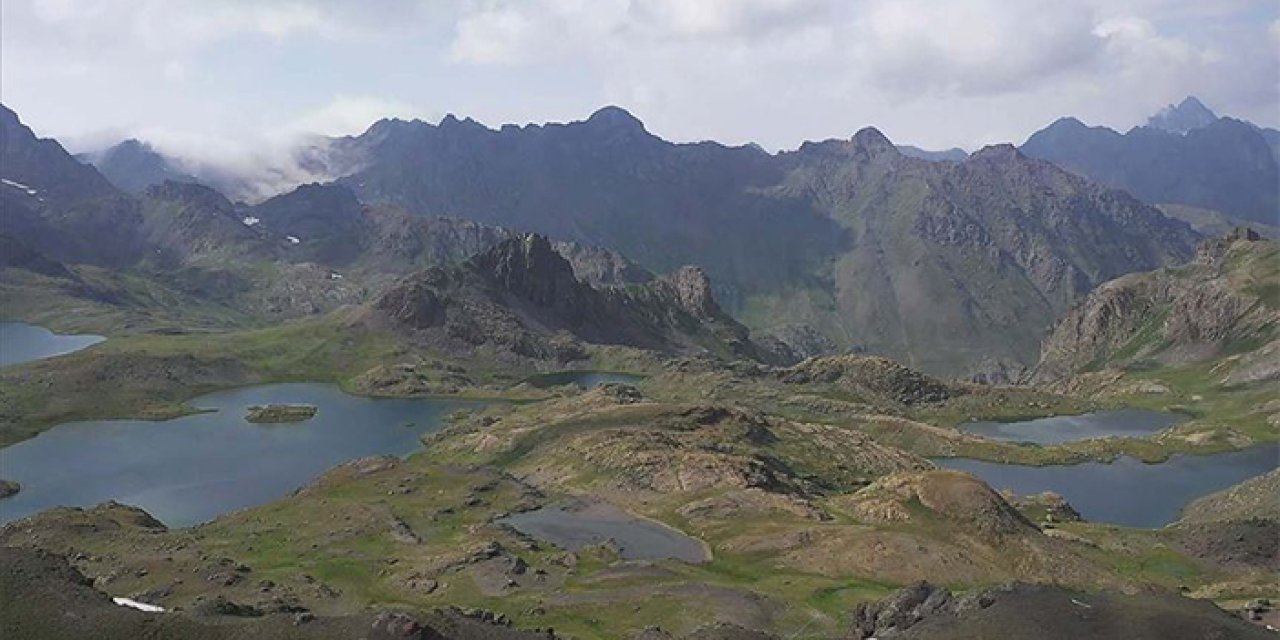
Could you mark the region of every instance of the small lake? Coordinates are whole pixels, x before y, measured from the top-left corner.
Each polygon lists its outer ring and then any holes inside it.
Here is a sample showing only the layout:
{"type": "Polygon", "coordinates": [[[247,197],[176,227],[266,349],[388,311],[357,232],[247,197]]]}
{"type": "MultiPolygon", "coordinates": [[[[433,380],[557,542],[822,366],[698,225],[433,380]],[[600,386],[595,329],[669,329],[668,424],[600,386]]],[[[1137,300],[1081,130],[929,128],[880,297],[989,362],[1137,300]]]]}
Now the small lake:
{"type": "Polygon", "coordinates": [[[545,388],[573,384],[585,389],[590,389],[602,384],[611,383],[617,383],[632,384],[641,380],[642,376],[624,373],[591,371],[564,371],[551,373],[534,375],[523,381],[537,388],[545,388]]]}
{"type": "Polygon", "coordinates": [[[55,506],[90,506],[110,499],[143,508],[169,526],[185,526],[207,521],[225,513],[278,499],[342,462],[370,455],[406,455],[420,449],[420,435],[439,428],[445,416],[458,410],[480,408],[485,403],[436,399],[376,399],[350,395],[331,384],[295,383],[257,386],[215,393],[193,399],[189,405],[214,411],[158,422],[125,420],[95,421],[62,424],[28,440],[0,449],[0,477],[22,483],[20,493],[0,501],[0,524],[55,506]],[[315,417],[295,424],[254,424],[245,420],[248,406],[274,403],[314,405],[318,410],[315,417]]]}
{"type": "Polygon", "coordinates": [[[1057,416],[1007,423],[982,421],[962,424],[959,429],[995,440],[1026,442],[1045,445],[1050,445],[1111,436],[1141,438],[1155,433],[1186,420],[1187,416],[1144,409],[1127,408],[1069,416],[1057,416]]]}
{"type": "Polygon", "coordinates": [[[706,549],[699,541],[671,528],[658,523],[634,517],[608,503],[594,503],[579,507],[554,506],[516,514],[497,520],[525,534],[551,543],[563,549],[575,551],[587,546],[612,540],[623,559],[642,560],[676,559],[691,563],[700,563],[708,560],[706,549]]]}
{"type": "Polygon", "coordinates": [[[1086,520],[1137,527],[1160,527],[1176,520],[1182,508],[1194,499],[1228,487],[1276,468],[1280,465],[1280,446],[1264,445],[1239,451],[1210,455],[1176,455],[1164,463],[1147,464],[1131,457],[1121,457],[1111,463],[1090,462],[1081,464],[1038,467],[996,463],[966,459],[934,459],[937,466],[969,472],[981,478],[997,490],[1008,489],[1021,496],[1050,491],[1063,495],[1086,520]]]}
{"type": "Polygon", "coordinates": [[[90,335],[70,335],[56,334],[42,327],[21,322],[0,322],[0,367],[52,357],[78,351],[105,340],[104,336],[90,335]]]}

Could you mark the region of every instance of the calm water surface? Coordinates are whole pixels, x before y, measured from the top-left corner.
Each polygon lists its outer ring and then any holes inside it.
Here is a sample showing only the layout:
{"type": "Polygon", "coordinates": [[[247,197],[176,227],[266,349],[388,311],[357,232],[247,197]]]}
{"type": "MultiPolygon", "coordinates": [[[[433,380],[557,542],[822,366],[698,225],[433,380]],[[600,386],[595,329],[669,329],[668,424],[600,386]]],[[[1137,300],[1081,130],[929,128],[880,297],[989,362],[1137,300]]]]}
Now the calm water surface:
{"type": "Polygon", "coordinates": [[[1072,416],[1057,416],[1010,423],[988,422],[974,422],[962,424],[960,429],[997,440],[1027,442],[1049,445],[1112,436],[1141,438],[1184,421],[1188,417],[1177,414],[1141,409],[1128,408],[1118,410],[1102,411],[1072,416]]]}
{"type": "Polygon", "coordinates": [[[671,528],[649,521],[636,518],[609,504],[592,504],[581,508],[554,506],[512,515],[497,521],[511,526],[522,533],[551,543],[563,549],[575,551],[586,546],[612,540],[624,559],[676,559],[698,564],[707,560],[705,548],[699,541],[671,528]]]}
{"type": "Polygon", "coordinates": [[[1063,495],[1087,520],[1138,527],[1160,527],[1177,519],[1182,508],[1192,500],[1277,468],[1280,464],[1280,446],[1263,445],[1240,451],[1204,456],[1178,455],[1161,464],[1147,464],[1130,457],[1122,457],[1111,463],[1085,463],[1073,465],[1036,467],[962,459],[934,459],[939,466],[973,473],[998,490],[1008,489],[1022,496],[1050,490],[1063,495]]]}
{"type": "Polygon", "coordinates": [[[104,336],[90,335],[66,335],[56,334],[42,327],[18,322],[0,322],[0,366],[6,366],[75,352],[105,340],[104,336]]]}
{"type": "Polygon", "coordinates": [[[337,464],[367,455],[406,455],[420,448],[419,435],[439,428],[444,417],[457,410],[479,408],[483,403],[435,399],[375,399],[349,395],[330,384],[297,383],[265,385],[221,392],[196,398],[190,405],[215,411],[159,422],[112,420],[63,424],[0,451],[0,477],[21,482],[22,492],[0,501],[0,523],[56,506],[90,506],[109,499],[139,506],[170,526],[186,526],[282,497],[337,464]],[[319,408],[315,417],[304,422],[267,425],[245,421],[248,406],[271,403],[310,404],[319,408]]]}

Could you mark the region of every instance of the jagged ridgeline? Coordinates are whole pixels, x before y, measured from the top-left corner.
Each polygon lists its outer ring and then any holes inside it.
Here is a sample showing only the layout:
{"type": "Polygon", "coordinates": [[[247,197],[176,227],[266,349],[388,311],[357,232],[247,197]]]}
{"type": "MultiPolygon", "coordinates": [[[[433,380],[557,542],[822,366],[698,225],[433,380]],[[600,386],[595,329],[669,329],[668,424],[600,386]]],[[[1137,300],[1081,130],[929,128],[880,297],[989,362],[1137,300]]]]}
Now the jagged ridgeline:
{"type": "Polygon", "coordinates": [[[1121,274],[1181,261],[1191,254],[1197,236],[1188,228],[1124,193],[1106,189],[1003,146],[986,149],[961,162],[933,162],[903,155],[878,132],[869,128],[848,139],[806,144],[796,151],[771,155],[754,146],[729,147],[714,143],[674,144],[648,133],[638,119],[612,106],[572,124],[489,129],[473,121],[447,118],[437,126],[418,121],[382,120],[360,136],[338,140],[338,146],[359,159],[360,170],[340,180],[366,201],[395,203],[415,212],[443,212],[616,249],[659,274],[693,263],[708,270],[726,310],[757,332],[782,339],[798,352],[852,349],[880,353],[939,374],[998,373],[1034,363],[1041,335],[1054,319],[1094,285],[1121,274]]]}
{"type": "Polygon", "coordinates": [[[582,276],[604,280],[596,284],[634,283],[693,264],[705,270],[725,311],[763,340],[798,355],[853,351],[883,354],[934,374],[1010,378],[1036,361],[1041,337],[1056,318],[1096,285],[1121,274],[1177,263],[1191,255],[1197,236],[1188,226],[1121,192],[1102,187],[1005,146],[986,148],[961,161],[937,162],[904,155],[876,130],[866,129],[849,139],[806,144],[795,151],[769,155],[757,147],[670,143],[651,134],[629,113],[611,106],[578,123],[493,129],[451,117],[439,123],[380,121],[360,136],[327,141],[325,150],[343,176],[333,185],[310,185],[255,205],[238,205],[200,187],[161,185],[129,197],[49,140],[40,140],[5,111],[6,176],[36,192],[6,186],[5,235],[53,261],[158,270],[164,284],[250,323],[310,314],[372,299],[398,276],[433,265],[457,263],[521,229],[587,247],[609,247],[636,262],[560,244],[582,276]]]}
{"type": "Polygon", "coordinates": [[[382,294],[373,305],[375,319],[389,320],[433,352],[467,356],[484,347],[526,358],[564,362],[586,359],[584,343],[624,345],[671,353],[710,352],[726,358],[788,359],[784,356],[774,356],[750,342],[747,329],[723,312],[712,296],[710,280],[699,267],[684,267],[667,276],[632,286],[596,288],[576,276],[573,267],[544,236],[532,234],[507,240],[455,267],[435,267],[405,278],[382,294]]]}

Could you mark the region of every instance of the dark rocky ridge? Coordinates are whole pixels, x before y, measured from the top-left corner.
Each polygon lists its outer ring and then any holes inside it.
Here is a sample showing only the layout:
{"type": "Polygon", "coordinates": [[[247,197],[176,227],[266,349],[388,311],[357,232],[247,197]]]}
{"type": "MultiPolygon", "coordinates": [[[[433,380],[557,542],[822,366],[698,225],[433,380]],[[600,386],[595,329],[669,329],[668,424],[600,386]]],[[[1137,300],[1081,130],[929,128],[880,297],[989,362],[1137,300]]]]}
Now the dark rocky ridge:
{"type": "Polygon", "coordinates": [[[920,583],[902,588],[881,601],[860,604],[855,611],[850,637],[857,640],[869,638],[912,640],[974,640],[996,638],[1036,638],[1044,640],[1074,640],[1080,638],[1124,638],[1132,640],[1192,640],[1269,637],[1268,632],[1217,608],[1211,602],[1190,599],[1156,589],[1132,595],[1113,592],[1084,593],[1049,585],[1012,584],[957,596],[944,588],[920,583]]]}
{"type": "Polygon", "coordinates": [[[446,350],[477,348],[484,344],[522,357],[566,361],[584,357],[579,343],[628,345],[673,353],[711,352],[728,357],[762,357],[760,350],[749,340],[747,330],[721,311],[711,294],[709,278],[698,267],[688,267],[638,286],[597,289],[576,277],[572,265],[542,236],[532,234],[506,240],[457,267],[430,269],[407,278],[381,295],[373,306],[377,313],[412,333],[417,338],[450,347],[446,350]]]}

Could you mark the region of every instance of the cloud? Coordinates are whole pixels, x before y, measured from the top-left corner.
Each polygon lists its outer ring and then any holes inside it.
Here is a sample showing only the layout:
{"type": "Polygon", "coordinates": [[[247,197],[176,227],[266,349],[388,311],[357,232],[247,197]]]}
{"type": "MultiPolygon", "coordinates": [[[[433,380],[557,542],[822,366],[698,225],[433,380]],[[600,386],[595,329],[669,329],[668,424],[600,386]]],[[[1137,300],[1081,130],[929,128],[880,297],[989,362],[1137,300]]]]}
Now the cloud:
{"type": "Polygon", "coordinates": [[[337,136],[361,133],[377,120],[388,117],[438,119],[441,114],[419,108],[402,101],[374,96],[360,96],[338,95],[328,104],[305,113],[281,127],[280,132],[285,135],[314,134],[337,136]]]}
{"type": "Polygon", "coordinates": [[[358,131],[380,116],[436,116],[445,110],[493,124],[573,120],[608,102],[634,111],[654,133],[676,140],[754,141],[773,149],[796,147],[804,139],[846,136],[866,125],[880,126],[893,139],[936,148],[1018,140],[1063,114],[1122,129],[1190,93],[1220,112],[1279,125],[1280,7],[1272,0],[1018,0],[386,0],[364,4],[327,0],[5,0],[0,3],[0,83],[4,100],[49,135],[76,135],[107,129],[183,131],[251,145],[308,129],[335,134],[358,131]]]}
{"type": "Polygon", "coordinates": [[[862,23],[854,28],[855,62],[868,70],[871,79],[882,87],[903,92],[935,91],[965,95],[980,95],[1015,91],[1053,80],[1061,74],[1094,67],[1105,43],[1093,32],[1093,13],[1087,6],[1052,0],[1022,0],[1012,3],[989,0],[967,0],[941,3],[928,0],[876,0],[869,2],[862,23]]]}

